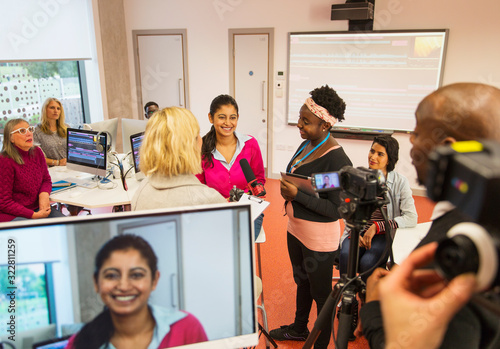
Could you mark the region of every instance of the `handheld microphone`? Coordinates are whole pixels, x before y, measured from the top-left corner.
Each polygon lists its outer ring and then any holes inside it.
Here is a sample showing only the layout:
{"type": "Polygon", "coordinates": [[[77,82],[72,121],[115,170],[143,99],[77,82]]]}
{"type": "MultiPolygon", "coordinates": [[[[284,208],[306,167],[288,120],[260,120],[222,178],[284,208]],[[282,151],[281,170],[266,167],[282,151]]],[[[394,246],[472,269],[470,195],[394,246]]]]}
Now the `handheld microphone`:
{"type": "Polygon", "coordinates": [[[241,159],[240,161],[240,165],[242,169],[244,175],[247,182],[247,185],[253,195],[258,197],[267,195],[264,187],[262,183],[258,182],[247,160],[245,159],[241,159]]]}

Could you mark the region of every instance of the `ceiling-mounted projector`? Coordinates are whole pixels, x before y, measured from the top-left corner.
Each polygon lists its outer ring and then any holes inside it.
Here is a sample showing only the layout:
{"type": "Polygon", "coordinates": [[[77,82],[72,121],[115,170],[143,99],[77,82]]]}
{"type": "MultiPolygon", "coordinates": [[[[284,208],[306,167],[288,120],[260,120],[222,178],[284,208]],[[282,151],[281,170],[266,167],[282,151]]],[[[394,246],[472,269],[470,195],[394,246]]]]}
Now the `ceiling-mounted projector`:
{"type": "Polygon", "coordinates": [[[340,4],[336,4],[332,5],[331,12],[331,20],[366,20],[373,19],[374,7],[372,3],[368,2],[351,2],[353,3],[340,4]]]}

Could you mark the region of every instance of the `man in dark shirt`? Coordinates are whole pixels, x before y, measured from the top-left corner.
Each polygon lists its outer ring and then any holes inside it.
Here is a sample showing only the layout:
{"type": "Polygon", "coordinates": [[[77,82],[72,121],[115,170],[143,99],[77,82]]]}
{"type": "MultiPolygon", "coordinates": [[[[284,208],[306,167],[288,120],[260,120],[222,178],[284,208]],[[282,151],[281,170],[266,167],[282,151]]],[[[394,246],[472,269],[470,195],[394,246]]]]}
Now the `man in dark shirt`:
{"type": "MultiPolygon", "coordinates": [[[[416,127],[410,139],[413,146],[411,150],[412,162],[416,169],[418,179],[421,184],[425,183],[428,167],[428,155],[436,146],[451,144],[457,141],[488,139],[500,141],[500,90],[492,86],[474,83],[457,83],[442,87],[424,98],[416,109],[416,127]]],[[[468,349],[489,347],[500,348],[500,322],[497,316],[469,302],[451,319],[440,348],[461,348],[468,349]]],[[[378,280],[389,272],[378,271],[368,281],[366,303],[361,309],[360,315],[364,334],[368,340],[372,349],[385,347],[385,339],[383,327],[383,317],[378,300],[378,280]]],[[[467,216],[448,202],[438,202],[435,207],[432,218],[433,223],[428,233],[417,247],[443,240],[449,229],[458,223],[470,220],[467,216]]]]}
{"type": "Polygon", "coordinates": [[[144,105],[145,114],[145,118],[148,119],[157,111],[159,110],[159,107],[157,103],[152,101],[149,102],[144,105]]]}

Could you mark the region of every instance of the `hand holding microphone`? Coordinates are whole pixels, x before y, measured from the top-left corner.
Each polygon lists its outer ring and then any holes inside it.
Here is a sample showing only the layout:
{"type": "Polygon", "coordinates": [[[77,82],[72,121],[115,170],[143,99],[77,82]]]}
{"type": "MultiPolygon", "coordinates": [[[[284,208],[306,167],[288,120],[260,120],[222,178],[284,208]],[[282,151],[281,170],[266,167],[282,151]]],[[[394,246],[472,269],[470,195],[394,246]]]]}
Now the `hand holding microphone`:
{"type": "Polygon", "coordinates": [[[240,165],[242,169],[244,175],[247,182],[247,185],[253,196],[262,197],[266,195],[266,192],[263,184],[257,181],[257,180],[247,160],[245,159],[241,159],[240,161],[240,165]]]}

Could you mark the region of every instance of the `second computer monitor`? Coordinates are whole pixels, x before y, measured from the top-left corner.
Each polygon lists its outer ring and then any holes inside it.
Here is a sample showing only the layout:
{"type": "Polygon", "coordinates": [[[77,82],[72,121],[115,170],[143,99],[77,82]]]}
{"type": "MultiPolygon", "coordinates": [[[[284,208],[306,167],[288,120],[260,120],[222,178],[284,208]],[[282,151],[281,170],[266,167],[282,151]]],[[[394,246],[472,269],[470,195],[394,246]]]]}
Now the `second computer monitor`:
{"type": "Polygon", "coordinates": [[[106,149],[107,141],[107,134],[89,130],[67,128],[67,168],[73,170],[87,173],[103,177],[106,176],[107,162],[107,153],[106,149]]]}
{"type": "Polygon", "coordinates": [[[134,167],[136,173],[140,172],[139,164],[140,160],[140,155],[139,151],[144,137],[144,132],[141,132],[130,136],[129,143],[131,147],[132,151],[132,155],[133,159],[134,167]]]}
{"type": "Polygon", "coordinates": [[[121,121],[122,136],[123,146],[123,153],[126,154],[134,150],[129,146],[131,146],[130,142],[131,136],[145,131],[147,122],[147,120],[143,120],[131,119],[122,118],[121,121]]]}
{"type": "Polygon", "coordinates": [[[107,140],[107,144],[111,151],[116,151],[117,136],[118,124],[118,118],[109,119],[89,124],[84,124],[84,129],[103,132],[107,132],[109,136],[107,140]]]}

